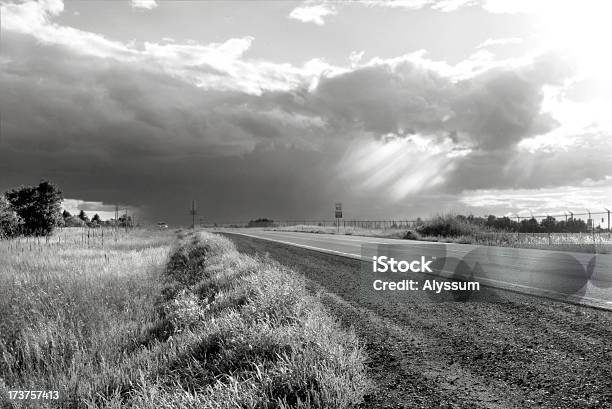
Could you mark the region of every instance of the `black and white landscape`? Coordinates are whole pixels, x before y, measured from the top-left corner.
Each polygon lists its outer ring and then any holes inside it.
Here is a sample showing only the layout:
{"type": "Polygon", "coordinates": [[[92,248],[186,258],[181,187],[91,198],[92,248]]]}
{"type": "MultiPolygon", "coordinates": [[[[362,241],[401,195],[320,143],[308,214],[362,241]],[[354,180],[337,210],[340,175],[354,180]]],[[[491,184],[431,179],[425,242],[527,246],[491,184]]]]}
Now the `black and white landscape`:
{"type": "Polygon", "coordinates": [[[0,402],[2,407],[137,408],[612,408],[612,237],[610,219],[612,204],[612,59],[610,49],[612,5],[605,1],[402,0],[318,1],[0,0],[0,402]],[[395,260],[383,271],[375,269],[380,256],[395,260]]]}

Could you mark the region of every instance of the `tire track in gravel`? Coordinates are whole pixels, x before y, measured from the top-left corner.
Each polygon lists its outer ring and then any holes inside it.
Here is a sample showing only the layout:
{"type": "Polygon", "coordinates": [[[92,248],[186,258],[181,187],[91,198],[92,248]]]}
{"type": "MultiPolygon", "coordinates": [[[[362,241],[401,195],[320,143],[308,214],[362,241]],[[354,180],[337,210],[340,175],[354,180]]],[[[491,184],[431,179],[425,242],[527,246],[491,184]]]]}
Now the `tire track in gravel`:
{"type": "Polygon", "coordinates": [[[360,261],[249,237],[228,234],[239,250],[247,253],[264,254],[301,273],[309,280],[311,290],[320,292],[322,301],[345,325],[352,325],[365,344],[369,357],[369,374],[376,384],[376,389],[368,396],[364,407],[371,408],[522,408],[537,407],[560,408],[612,408],[612,313],[510,292],[495,291],[496,302],[458,302],[422,303],[416,294],[413,302],[396,303],[385,300],[365,300],[359,297],[358,285],[361,266],[360,261]]]}

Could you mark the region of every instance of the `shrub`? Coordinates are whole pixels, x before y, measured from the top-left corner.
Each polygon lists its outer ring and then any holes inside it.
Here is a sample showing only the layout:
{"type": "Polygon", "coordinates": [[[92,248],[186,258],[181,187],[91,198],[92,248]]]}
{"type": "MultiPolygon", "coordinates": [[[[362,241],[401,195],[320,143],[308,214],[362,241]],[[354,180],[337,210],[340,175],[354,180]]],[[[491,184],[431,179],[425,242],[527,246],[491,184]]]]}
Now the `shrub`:
{"type": "Polygon", "coordinates": [[[423,222],[423,224],[417,227],[416,231],[420,234],[426,236],[456,237],[473,235],[483,231],[484,227],[477,226],[464,219],[449,214],[447,215],[439,215],[423,222]]]}
{"type": "Polygon", "coordinates": [[[408,240],[419,240],[420,238],[420,237],[416,232],[412,230],[408,230],[404,235],[402,238],[408,240]]]}
{"type": "Polygon", "coordinates": [[[270,219],[264,218],[260,218],[258,219],[249,221],[247,227],[271,227],[274,225],[274,221],[270,219]]]}

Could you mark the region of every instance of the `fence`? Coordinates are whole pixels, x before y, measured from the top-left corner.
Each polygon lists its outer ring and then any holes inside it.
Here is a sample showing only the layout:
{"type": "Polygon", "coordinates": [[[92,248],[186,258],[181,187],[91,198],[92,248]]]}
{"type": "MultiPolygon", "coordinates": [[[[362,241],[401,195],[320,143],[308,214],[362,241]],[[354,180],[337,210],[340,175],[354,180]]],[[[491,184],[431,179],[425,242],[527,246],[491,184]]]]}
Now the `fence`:
{"type": "Polygon", "coordinates": [[[32,251],[55,247],[56,248],[77,247],[84,248],[103,247],[107,244],[114,243],[129,234],[132,228],[127,229],[116,227],[68,227],[66,228],[57,228],[53,234],[44,236],[40,235],[31,236],[25,235],[21,235],[14,237],[9,237],[0,235],[0,242],[4,241],[10,250],[25,251],[32,251]]]}

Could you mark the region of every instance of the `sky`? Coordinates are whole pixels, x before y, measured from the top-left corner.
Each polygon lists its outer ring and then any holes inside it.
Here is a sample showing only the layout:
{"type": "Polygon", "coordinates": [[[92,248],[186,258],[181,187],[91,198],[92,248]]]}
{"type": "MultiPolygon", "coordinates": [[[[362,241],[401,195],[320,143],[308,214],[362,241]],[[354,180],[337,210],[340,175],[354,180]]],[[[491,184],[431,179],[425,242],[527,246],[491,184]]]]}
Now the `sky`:
{"type": "Polygon", "coordinates": [[[331,219],[336,201],[343,203],[345,218],[388,219],[426,217],[439,213],[518,215],[596,211],[612,207],[612,79],[612,59],[608,42],[612,35],[612,3],[603,0],[578,2],[475,0],[369,0],[348,2],[306,1],[166,1],[142,0],[108,1],[0,1],[0,191],[46,178],[59,185],[67,198],[64,208],[112,217],[115,203],[144,221],[188,224],[191,201],[196,199],[199,218],[207,222],[245,220],[261,217],[280,219],[331,219]]]}

